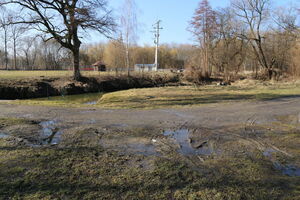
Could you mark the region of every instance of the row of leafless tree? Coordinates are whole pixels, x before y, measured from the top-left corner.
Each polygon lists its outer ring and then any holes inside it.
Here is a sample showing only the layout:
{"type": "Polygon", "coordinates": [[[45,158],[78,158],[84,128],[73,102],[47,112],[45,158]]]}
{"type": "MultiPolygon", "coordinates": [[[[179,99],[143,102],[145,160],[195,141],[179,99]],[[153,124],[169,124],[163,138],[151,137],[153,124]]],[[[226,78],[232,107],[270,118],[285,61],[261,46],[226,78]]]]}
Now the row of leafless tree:
{"type": "Polygon", "coordinates": [[[2,16],[0,22],[0,26],[3,32],[4,47],[4,63],[5,69],[18,69],[18,63],[22,67],[30,64],[33,69],[37,63],[40,68],[44,66],[37,62],[38,58],[43,57],[41,52],[45,52],[49,57],[43,59],[47,68],[57,68],[65,65],[62,61],[61,55],[69,56],[71,52],[73,60],[74,78],[78,80],[81,76],[79,67],[80,63],[80,50],[82,37],[86,35],[87,31],[95,31],[109,38],[114,38],[114,35],[121,35],[124,48],[125,58],[125,67],[130,71],[130,47],[135,44],[137,36],[136,31],[137,26],[136,13],[137,9],[134,0],[124,0],[121,10],[121,15],[117,17],[113,16],[112,12],[109,8],[108,1],[104,0],[55,0],[51,1],[37,0],[25,0],[21,1],[9,0],[0,0],[0,5],[2,16]],[[26,49],[22,54],[17,50],[18,42],[24,32],[30,30],[30,34],[34,34],[45,42],[43,43],[39,41],[37,45],[32,38],[26,38],[22,48],[26,48],[26,44],[32,40],[32,45],[37,51],[26,49]],[[60,51],[53,53],[49,50],[57,47],[55,42],[66,50],[60,51]],[[13,45],[13,58],[9,57],[9,45],[13,45]],[[13,66],[9,66],[10,63],[13,62],[13,66]],[[50,40],[50,44],[46,43],[50,40]],[[41,47],[44,45],[46,48],[41,47]]]}
{"type": "Polygon", "coordinates": [[[254,68],[256,72],[263,71],[269,79],[277,76],[281,73],[294,70],[295,66],[295,55],[299,46],[298,40],[299,34],[299,29],[297,22],[300,11],[293,7],[275,9],[272,5],[270,0],[232,0],[230,8],[224,8],[216,10],[212,9],[208,0],[202,0],[196,10],[189,29],[194,36],[198,49],[198,54],[193,61],[193,70],[197,69],[203,77],[208,77],[214,73],[222,73],[227,77],[234,73],[238,73],[243,68],[254,68]]]}
{"type": "MultiPolygon", "coordinates": [[[[72,56],[70,52],[63,48],[54,40],[49,41],[45,42],[39,38],[34,36],[30,36],[20,29],[18,35],[14,35],[14,31],[9,30],[9,33],[2,32],[3,43],[5,47],[3,51],[0,50],[0,69],[13,70],[39,70],[43,69],[48,70],[57,70],[69,68],[72,68],[72,56]]],[[[10,26],[15,30],[20,27],[10,26]]]]}
{"type": "MultiPolygon", "coordinates": [[[[55,40],[62,47],[71,52],[73,59],[74,79],[79,80],[81,77],[79,64],[80,60],[79,56],[80,52],[80,48],[82,43],[81,38],[87,30],[96,31],[105,36],[109,37],[114,30],[115,30],[116,24],[109,8],[106,0],[55,0],[51,1],[39,0],[24,0],[20,1],[14,0],[0,0],[1,11],[4,12],[5,10],[10,14],[12,9],[15,11],[11,20],[5,16],[6,22],[2,23],[2,29],[11,25],[23,24],[27,30],[33,30],[39,34],[37,35],[45,41],[55,40]]],[[[7,64],[7,52],[5,49],[6,59],[7,64]]]]}
{"type": "MultiPolygon", "coordinates": [[[[107,43],[102,43],[90,45],[86,45],[82,48],[81,55],[81,65],[86,66],[97,61],[101,61],[105,63],[110,70],[121,71],[128,71],[127,62],[129,62],[129,67],[132,71],[134,64],[153,64],[155,55],[155,47],[151,46],[145,46],[131,45],[128,49],[129,54],[127,59],[126,46],[122,41],[118,40],[112,40],[107,43]]],[[[160,46],[159,57],[160,68],[165,69],[183,69],[185,66],[185,61],[189,59],[191,54],[194,50],[193,45],[171,45],[165,44],[160,46]]]]}
{"type": "MultiPolygon", "coordinates": [[[[25,34],[17,40],[16,53],[16,57],[14,54],[12,40],[8,38],[8,55],[6,61],[4,52],[0,51],[0,65],[2,69],[15,70],[59,70],[72,69],[72,53],[64,48],[61,48],[59,43],[54,40],[44,41],[38,37],[32,37],[25,34]]],[[[107,65],[108,70],[125,72],[133,69],[134,64],[152,64],[154,61],[155,48],[151,46],[140,46],[131,44],[126,51],[126,43],[120,40],[111,40],[107,43],[87,44],[83,45],[80,51],[80,66],[85,67],[89,67],[96,62],[101,61],[107,65]]],[[[189,59],[191,54],[194,50],[193,45],[168,45],[166,44],[161,46],[159,54],[159,62],[161,68],[181,69],[184,68],[185,61],[189,59]]]]}
{"type": "MultiPolygon", "coordinates": [[[[55,0],[51,1],[31,0],[16,1],[12,0],[0,0],[0,7],[3,14],[0,20],[0,27],[2,31],[4,48],[0,53],[0,64],[6,69],[64,69],[73,66],[75,79],[80,79],[80,64],[85,66],[90,65],[97,61],[103,61],[111,68],[115,70],[121,69],[130,72],[130,68],[136,63],[153,63],[154,49],[147,46],[141,47],[136,45],[137,35],[137,10],[134,0],[124,0],[121,13],[117,21],[109,8],[106,0],[55,0]],[[87,30],[95,31],[112,39],[105,44],[85,45],[83,49],[81,42],[87,30]],[[18,12],[11,12],[12,9],[18,12]]],[[[163,45],[160,51],[160,68],[180,68],[184,66],[204,78],[214,75],[223,75],[227,80],[242,71],[253,71],[257,76],[262,73],[270,79],[284,73],[293,75],[300,74],[299,41],[299,30],[298,21],[299,11],[294,7],[277,9],[273,7],[270,0],[232,0],[230,8],[212,9],[208,0],[202,0],[199,4],[191,21],[189,29],[194,36],[196,45],[163,45]]]]}

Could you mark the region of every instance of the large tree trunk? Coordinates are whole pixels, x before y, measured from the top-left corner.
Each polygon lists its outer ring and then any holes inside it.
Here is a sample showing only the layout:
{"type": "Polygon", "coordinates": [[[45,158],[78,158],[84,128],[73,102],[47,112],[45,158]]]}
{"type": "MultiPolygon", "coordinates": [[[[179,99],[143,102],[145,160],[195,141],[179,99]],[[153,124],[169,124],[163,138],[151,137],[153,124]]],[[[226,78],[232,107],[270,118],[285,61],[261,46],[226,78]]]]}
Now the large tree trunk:
{"type": "Polygon", "coordinates": [[[75,49],[74,51],[73,49],[73,69],[74,73],[73,77],[75,81],[76,79],[78,82],[81,78],[80,68],[79,57],[79,49],[75,49]]]}

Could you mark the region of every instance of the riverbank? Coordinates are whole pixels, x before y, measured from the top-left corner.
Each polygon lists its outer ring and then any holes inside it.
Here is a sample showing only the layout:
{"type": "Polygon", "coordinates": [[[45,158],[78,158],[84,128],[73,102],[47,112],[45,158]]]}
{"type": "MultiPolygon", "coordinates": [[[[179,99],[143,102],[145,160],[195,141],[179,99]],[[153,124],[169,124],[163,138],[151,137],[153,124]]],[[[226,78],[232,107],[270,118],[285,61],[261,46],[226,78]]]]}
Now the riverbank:
{"type": "Polygon", "coordinates": [[[102,92],[110,92],[114,91],[130,89],[135,88],[143,88],[158,87],[170,85],[179,85],[179,76],[176,74],[148,74],[144,75],[127,76],[124,75],[118,76],[85,77],[80,81],[75,81],[69,77],[40,77],[32,78],[0,79],[0,99],[3,100],[28,99],[33,98],[38,98],[54,96],[60,96],[80,94],[102,92]]]}

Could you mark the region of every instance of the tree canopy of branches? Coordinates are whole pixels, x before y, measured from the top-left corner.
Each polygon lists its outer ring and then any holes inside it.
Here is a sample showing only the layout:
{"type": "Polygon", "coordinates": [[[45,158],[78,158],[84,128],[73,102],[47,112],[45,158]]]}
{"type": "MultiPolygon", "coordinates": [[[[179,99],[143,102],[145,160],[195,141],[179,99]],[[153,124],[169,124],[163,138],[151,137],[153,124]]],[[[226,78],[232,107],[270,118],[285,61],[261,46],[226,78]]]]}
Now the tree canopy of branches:
{"type": "Polygon", "coordinates": [[[0,5],[5,6],[9,5],[15,9],[20,9],[18,19],[19,20],[12,22],[16,24],[28,24],[34,29],[40,32],[44,39],[45,40],[55,39],[61,46],[71,51],[73,55],[73,59],[74,79],[78,80],[81,78],[79,62],[79,52],[81,44],[81,31],[92,30],[96,31],[106,36],[108,36],[114,31],[115,23],[110,10],[107,9],[107,0],[50,0],[52,1],[44,0],[0,0],[0,5]]]}
{"type": "Polygon", "coordinates": [[[125,57],[126,57],[124,49],[124,45],[121,37],[120,39],[116,40],[112,40],[110,41],[105,49],[104,54],[104,59],[109,68],[115,70],[117,74],[118,72],[118,71],[123,69],[125,65],[125,57]]]}
{"type": "Polygon", "coordinates": [[[266,69],[269,74],[270,78],[272,77],[273,67],[275,60],[266,56],[266,49],[264,49],[263,43],[266,38],[263,33],[263,24],[267,21],[269,16],[269,12],[268,8],[269,6],[270,0],[233,0],[232,4],[235,10],[236,15],[240,17],[242,21],[248,26],[249,31],[241,36],[248,40],[252,47],[255,55],[260,65],[266,69]]]}
{"type": "Polygon", "coordinates": [[[9,27],[8,25],[11,18],[12,17],[5,12],[4,11],[0,17],[0,26],[3,31],[4,47],[4,51],[5,59],[4,57],[5,65],[5,69],[8,70],[8,41],[9,31],[9,27]]]}
{"type": "Polygon", "coordinates": [[[202,62],[201,67],[204,72],[205,77],[206,76],[210,76],[212,71],[211,69],[210,52],[212,48],[212,42],[214,37],[214,33],[216,29],[216,14],[212,9],[208,1],[209,0],[202,0],[199,4],[198,8],[196,10],[191,22],[190,23],[191,26],[189,30],[191,31],[193,35],[201,49],[202,54],[201,58],[202,62]]]}
{"type": "Polygon", "coordinates": [[[214,66],[218,69],[218,71],[223,73],[225,79],[229,79],[231,73],[238,73],[241,65],[243,64],[245,56],[245,40],[239,37],[239,33],[241,33],[243,28],[242,27],[235,17],[234,14],[230,8],[219,9],[216,13],[217,23],[217,37],[214,45],[213,54],[212,52],[214,66]]]}
{"type": "Polygon", "coordinates": [[[137,37],[137,29],[138,25],[137,20],[137,8],[136,4],[134,0],[124,0],[121,13],[121,18],[120,22],[122,35],[125,45],[124,44],[125,50],[125,55],[126,53],[125,60],[126,66],[129,76],[131,63],[130,60],[130,56],[131,52],[130,51],[130,47],[136,43],[137,37]]]}

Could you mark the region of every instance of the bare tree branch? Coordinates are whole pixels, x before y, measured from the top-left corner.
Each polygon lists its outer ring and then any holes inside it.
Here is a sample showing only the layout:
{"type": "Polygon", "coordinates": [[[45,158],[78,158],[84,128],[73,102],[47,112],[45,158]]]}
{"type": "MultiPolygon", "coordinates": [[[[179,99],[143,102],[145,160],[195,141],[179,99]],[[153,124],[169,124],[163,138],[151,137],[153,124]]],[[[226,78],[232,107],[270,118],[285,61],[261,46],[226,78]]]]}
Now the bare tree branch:
{"type": "Polygon", "coordinates": [[[54,39],[62,46],[72,51],[74,59],[74,79],[80,79],[79,60],[79,49],[81,45],[80,36],[80,31],[92,30],[98,32],[103,35],[108,36],[114,31],[116,25],[112,16],[111,11],[107,9],[107,0],[21,0],[0,0],[0,6],[4,7],[9,5],[19,10],[20,15],[10,24],[27,24],[32,28],[44,34],[44,40],[54,39]]]}

